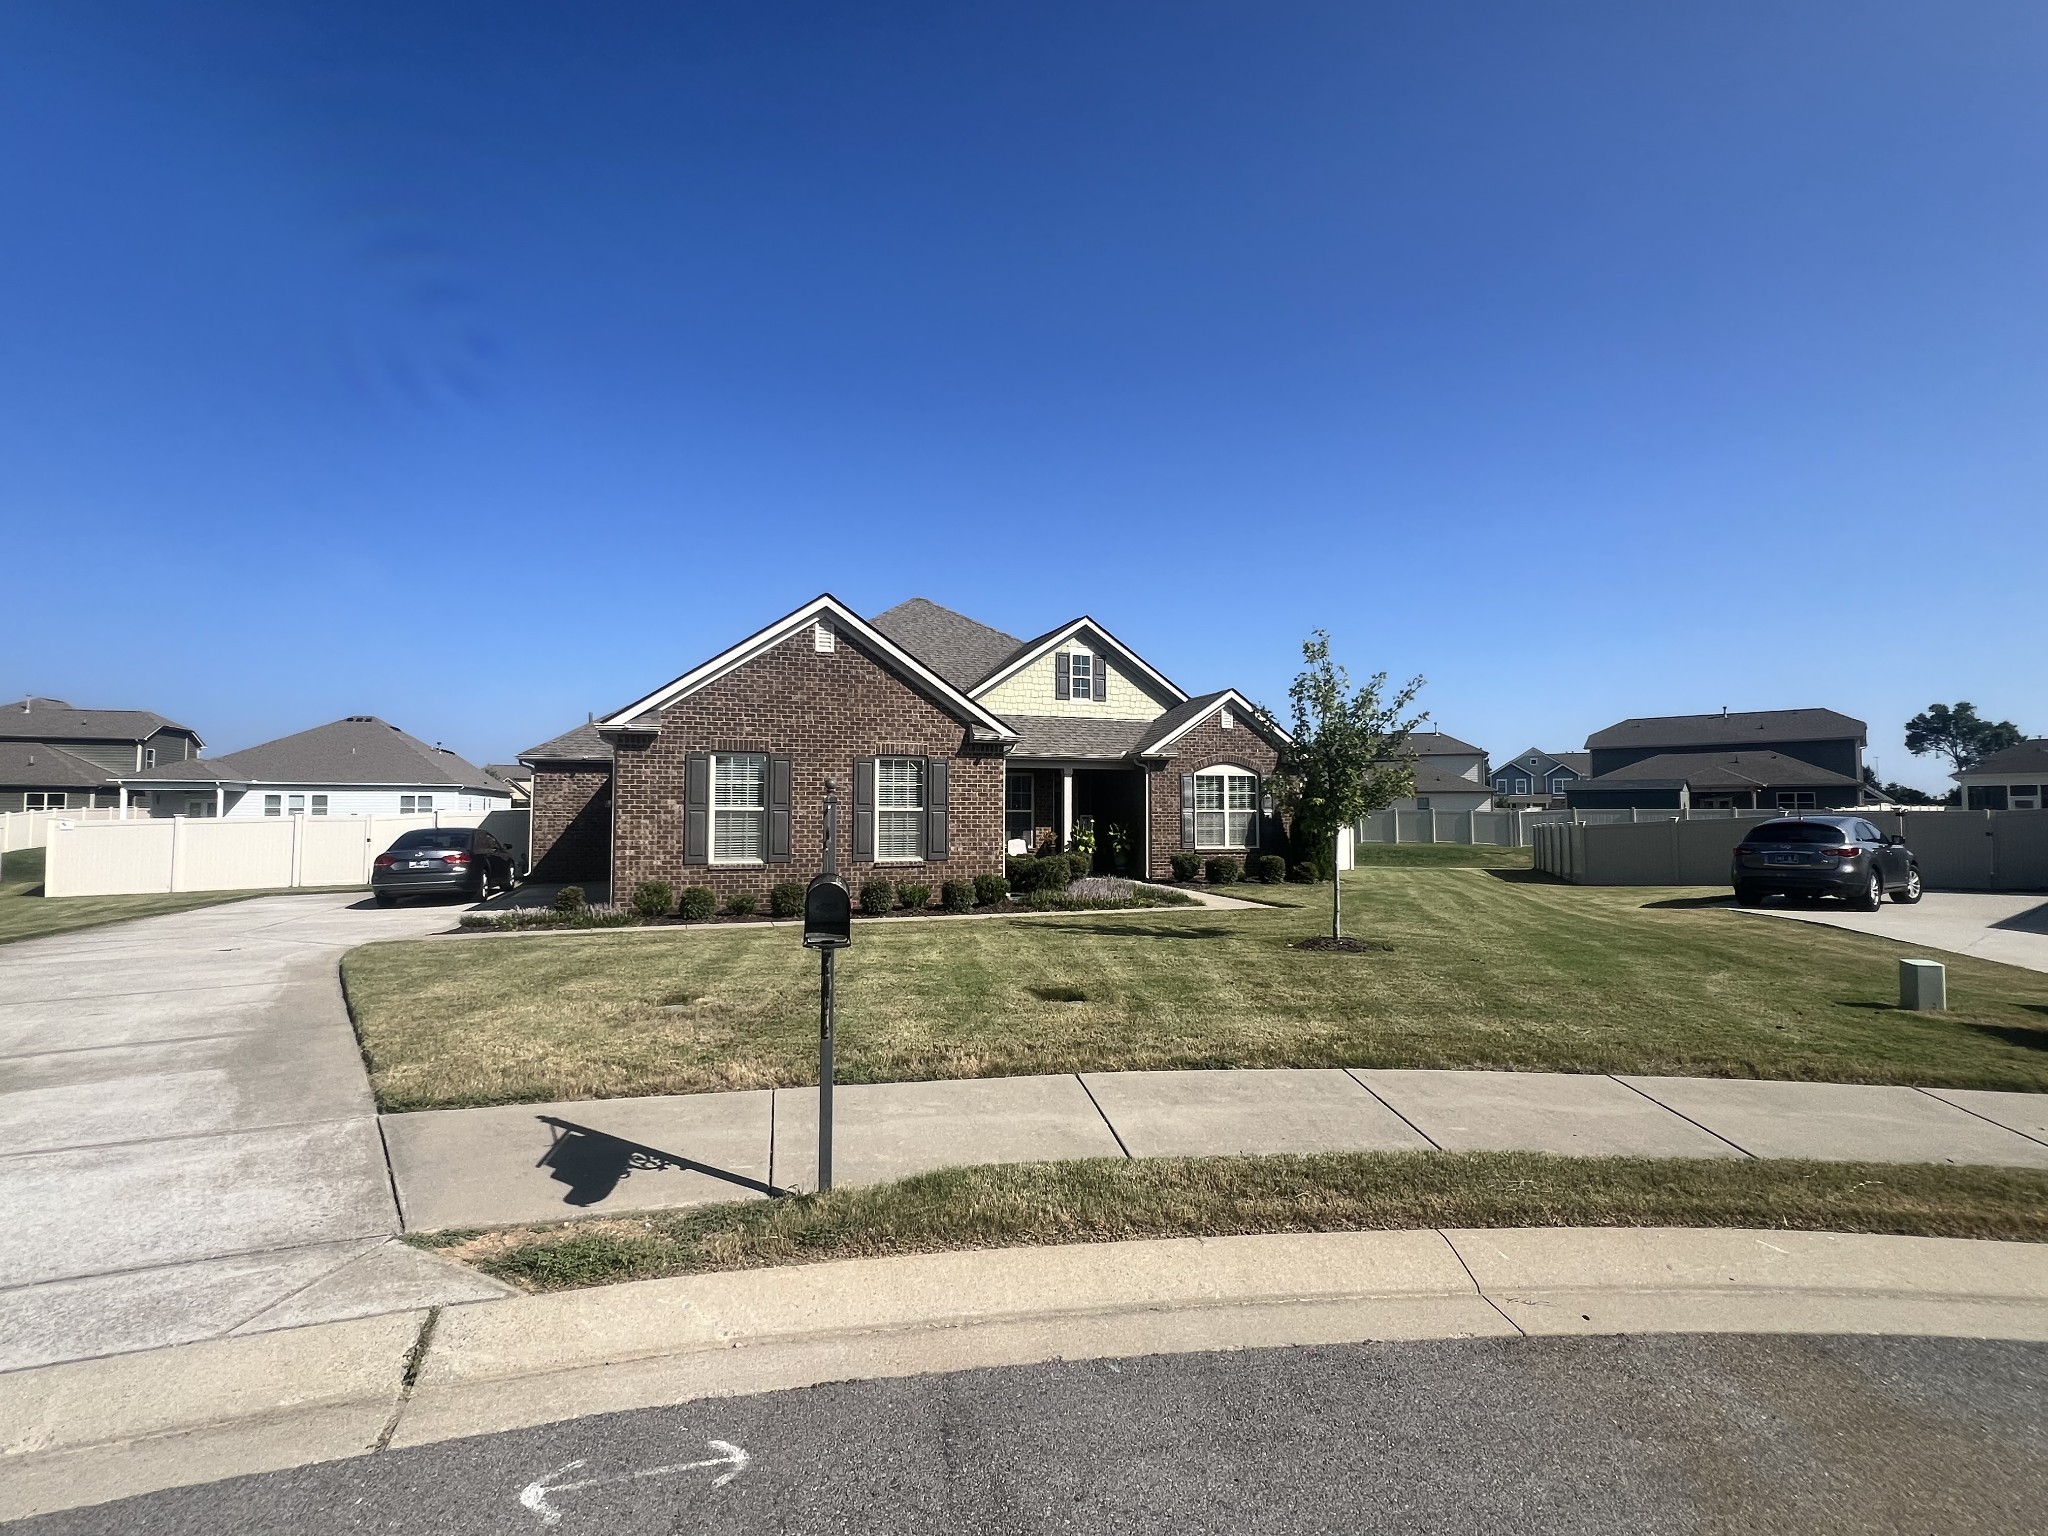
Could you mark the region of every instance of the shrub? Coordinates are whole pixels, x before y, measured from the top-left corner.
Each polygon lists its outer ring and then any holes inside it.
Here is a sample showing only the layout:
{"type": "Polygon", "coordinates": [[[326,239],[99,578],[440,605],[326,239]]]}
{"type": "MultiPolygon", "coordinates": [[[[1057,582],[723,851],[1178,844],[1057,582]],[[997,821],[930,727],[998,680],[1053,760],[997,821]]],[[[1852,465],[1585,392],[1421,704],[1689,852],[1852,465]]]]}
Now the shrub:
{"type": "Polygon", "coordinates": [[[1242,875],[1242,863],[1234,857],[1215,857],[1207,860],[1205,866],[1205,879],[1212,884],[1226,884],[1237,883],[1242,875]]]}
{"type": "Polygon", "coordinates": [[[786,881],[775,884],[769,893],[768,904],[770,915],[779,919],[791,919],[802,915],[806,898],[806,887],[802,882],[786,881]]]}
{"type": "Polygon", "coordinates": [[[1202,870],[1202,860],[1199,855],[1192,853],[1175,853],[1170,856],[1169,861],[1174,879],[1185,882],[1197,880],[1202,870]]]}
{"type": "Polygon", "coordinates": [[[1296,863],[1289,872],[1289,880],[1296,883],[1310,884],[1318,883],[1319,878],[1315,869],[1312,865],[1305,863],[1296,863]]]}
{"type": "Polygon", "coordinates": [[[584,888],[579,885],[569,885],[564,887],[556,894],[553,904],[555,910],[560,913],[573,914],[585,910],[588,905],[584,888]]]}
{"type": "Polygon", "coordinates": [[[964,913],[972,910],[976,901],[976,889],[973,883],[963,880],[951,880],[944,882],[941,891],[941,905],[948,913],[964,913]]]}
{"type": "Polygon", "coordinates": [[[643,918],[652,919],[664,916],[674,908],[676,898],[674,886],[666,880],[648,880],[635,885],[629,904],[634,913],[643,918]]]}
{"type": "Polygon", "coordinates": [[[724,910],[728,916],[743,917],[754,915],[757,909],[757,897],[751,893],[736,893],[727,899],[724,910]]]}
{"type": "MultiPolygon", "coordinates": [[[[1020,894],[1028,894],[1043,888],[1048,881],[1050,868],[1057,863],[1059,875],[1063,877],[1065,872],[1064,857],[1056,855],[1041,857],[1019,857],[1008,860],[1008,885],[1020,894]]],[[[1064,884],[1063,878],[1058,883],[1064,884]]]]}
{"type": "Polygon", "coordinates": [[[977,905],[993,905],[1003,901],[1009,895],[1010,881],[1005,876],[986,874],[976,876],[972,885],[977,905]]]}
{"type": "Polygon", "coordinates": [[[1084,879],[1090,875],[1093,867],[1093,851],[1092,846],[1086,851],[1076,851],[1066,856],[1069,868],[1068,881],[1084,879]]]}
{"type": "Polygon", "coordinates": [[[928,884],[918,883],[902,883],[897,886],[896,894],[900,903],[904,908],[915,911],[923,910],[930,904],[931,888],[928,884]]]}
{"type": "Polygon", "coordinates": [[[864,882],[859,891],[859,907],[864,916],[881,916],[889,912],[895,906],[896,892],[893,882],[883,879],[877,879],[864,882]]]}
{"type": "Polygon", "coordinates": [[[1265,883],[1281,883],[1286,879],[1287,868],[1285,858],[1276,854],[1263,854],[1254,857],[1250,862],[1250,871],[1252,878],[1265,883]]]}
{"type": "Polygon", "coordinates": [[[717,906],[715,894],[708,886],[692,886],[682,889],[678,899],[678,913],[685,921],[704,921],[713,916],[717,906]]]}

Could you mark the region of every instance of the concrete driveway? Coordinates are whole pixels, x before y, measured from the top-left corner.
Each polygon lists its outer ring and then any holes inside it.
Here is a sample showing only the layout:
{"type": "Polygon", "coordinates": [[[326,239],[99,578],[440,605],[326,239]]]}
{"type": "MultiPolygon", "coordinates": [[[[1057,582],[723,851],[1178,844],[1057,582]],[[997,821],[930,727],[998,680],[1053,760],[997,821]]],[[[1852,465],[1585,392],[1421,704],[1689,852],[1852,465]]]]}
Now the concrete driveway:
{"type": "Polygon", "coordinates": [[[2048,972],[2048,895],[1930,892],[1916,905],[1901,905],[1887,901],[1876,913],[1859,912],[1834,902],[1809,909],[1778,905],[1745,909],[1769,916],[1822,924],[1893,939],[1910,945],[2048,972]]]}
{"type": "Polygon", "coordinates": [[[450,926],[459,908],[411,906],[384,912],[353,893],[262,898],[0,947],[0,1350],[0,1370],[501,1293],[471,1274],[390,1240],[400,1228],[371,1095],[337,980],[340,954],[369,939],[413,937],[450,926]]]}

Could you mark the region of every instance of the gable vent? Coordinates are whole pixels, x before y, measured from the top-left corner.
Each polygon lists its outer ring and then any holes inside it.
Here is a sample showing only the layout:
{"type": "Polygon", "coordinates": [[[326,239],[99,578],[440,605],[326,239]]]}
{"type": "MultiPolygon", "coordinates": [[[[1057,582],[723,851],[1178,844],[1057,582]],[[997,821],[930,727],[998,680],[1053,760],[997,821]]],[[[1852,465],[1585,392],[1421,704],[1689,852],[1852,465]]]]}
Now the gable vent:
{"type": "Polygon", "coordinates": [[[836,633],[828,621],[819,621],[813,627],[814,652],[821,654],[834,653],[836,646],[836,633]]]}

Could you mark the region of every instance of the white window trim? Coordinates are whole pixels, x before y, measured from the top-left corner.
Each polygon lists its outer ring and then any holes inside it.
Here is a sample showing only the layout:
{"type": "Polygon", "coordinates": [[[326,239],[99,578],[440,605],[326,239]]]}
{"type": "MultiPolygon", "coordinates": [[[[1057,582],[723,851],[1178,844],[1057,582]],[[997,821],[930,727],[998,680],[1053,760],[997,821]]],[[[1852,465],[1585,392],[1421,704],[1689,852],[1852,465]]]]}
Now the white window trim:
{"type": "Polygon", "coordinates": [[[1085,699],[1091,703],[1094,699],[1095,668],[1099,662],[1095,653],[1087,650],[1071,650],[1066,653],[1069,659],[1069,700],[1085,699]],[[1084,692],[1077,680],[1077,667],[1084,663],[1086,667],[1088,682],[1084,692]]]}
{"type": "Polygon", "coordinates": [[[721,807],[718,801],[718,765],[720,761],[744,758],[758,760],[761,764],[762,799],[759,807],[739,806],[723,807],[729,811],[751,811],[759,815],[761,831],[760,840],[765,855],[768,835],[767,753],[716,753],[709,757],[709,793],[707,838],[709,864],[727,867],[746,867],[764,865],[765,857],[721,857],[718,845],[718,818],[721,807]]]}
{"type": "Polygon", "coordinates": [[[273,817],[281,817],[283,813],[283,795],[276,793],[266,793],[264,797],[263,813],[266,818],[273,817]]]}
{"type": "Polygon", "coordinates": [[[37,792],[31,791],[24,794],[24,808],[32,810],[62,810],[69,809],[68,800],[68,792],[37,792]],[[43,803],[39,805],[28,805],[31,798],[40,799],[43,803]],[[54,798],[57,804],[49,803],[54,798]]]}
{"type": "Polygon", "coordinates": [[[876,864],[916,864],[926,862],[926,820],[929,810],[929,786],[926,782],[924,758],[895,755],[875,758],[874,851],[876,864]],[[917,807],[895,806],[885,807],[881,802],[881,786],[883,775],[883,765],[891,762],[907,762],[917,765],[918,803],[917,807]],[[915,854],[886,856],[882,853],[882,818],[885,812],[903,813],[914,809],[918,817],[917,850],[915,854]]]}
{"type": "Polygon", "coordinates": [[[1036,827],[1035,777],[1031,772],[1013,770],[1005,777],[1005,843],[1018,835],[1010,832],[1010,817],[1021,814],[1029,818],[1021,838],[1028,844],[1036,827]],[[1009,802],[1009,793],[1012,782],[1021,781],[1024,787],[1027,804],[1020,810],[1011,806],[1009,802]]]}
{"type": "Polygon", "coordinates": [[[1235,764],[1218,764],[1195,772],[1195,851],[1248,852],[1259,848],[1260,796],[1260,775],[1244,766],[1235,764]],[[1229,780],[1234,778],[1249,779],[1253,786],[1246,841],[1240,844],[1227,841],[1230,815],[1246,813],[1233,811],[1229,803],[1229,780]],[[1221,809],[1204,812],[1200,807],[1200,784],[1205,778],[1223,781],[1223,805],[1221,809]],[[1224,842],[1204,842],[1201,832],[1204,814],[1224,817],[1224,842]]]}

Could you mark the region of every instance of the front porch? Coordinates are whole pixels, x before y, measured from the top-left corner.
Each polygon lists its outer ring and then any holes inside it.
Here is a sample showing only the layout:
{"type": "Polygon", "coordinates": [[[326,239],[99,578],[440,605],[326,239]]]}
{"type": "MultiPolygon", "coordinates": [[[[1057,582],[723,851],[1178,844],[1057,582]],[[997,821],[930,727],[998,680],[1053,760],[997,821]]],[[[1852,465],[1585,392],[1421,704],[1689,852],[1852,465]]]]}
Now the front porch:
{"type": "Polygon", "coordinates": [[[1127,764],[1045,760],[1009,763],[1006,770],[1005,851],[1014,856],[1068,849],[1077,830],[1091,827],[1096,838],[1095,871],[1144,877],[1150,868],[1149,801],[1150,773],[1127,764]]]}

